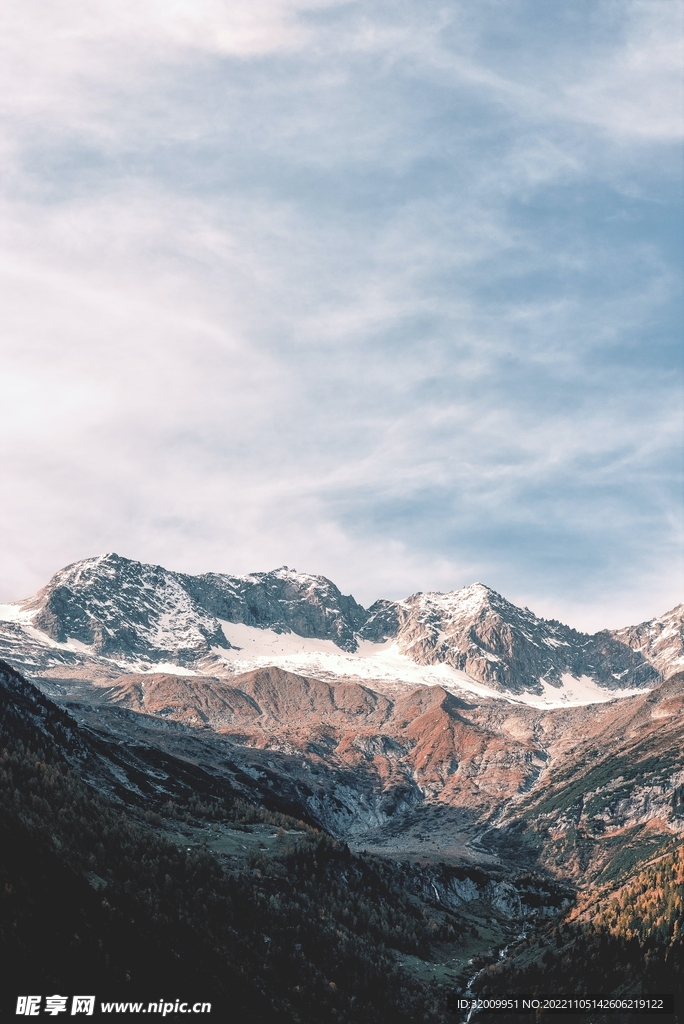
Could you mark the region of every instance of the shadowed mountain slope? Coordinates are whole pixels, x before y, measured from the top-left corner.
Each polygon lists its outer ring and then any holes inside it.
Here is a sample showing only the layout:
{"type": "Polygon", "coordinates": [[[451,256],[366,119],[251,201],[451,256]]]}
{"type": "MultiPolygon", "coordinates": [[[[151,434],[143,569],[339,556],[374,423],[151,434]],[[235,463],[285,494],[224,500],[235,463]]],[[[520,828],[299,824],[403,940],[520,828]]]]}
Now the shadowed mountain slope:
{"type": "Polygon", "coordinates": [[[3,1010],[14,1017],[17,991],[97,991],[100,998],[158,1000],[161,993],[212,1002],[214,1014],[256,1024],[288,1021],[315,1024],[331,1019],[361,1024],[370,1019],[389,1024],[442,1019],[434,993],[399,967],[397,956],[428,955],[433,942],[453,941],[464,929],[458,914],[448,909],[436,911],[405,892],[426,885],[422,873],[368,857],[357,857],[325,835],[300,828],[291,819],[277,818],[287,839],[269,855],[216,857],[194,834],[209,822],[227,834],[245,821],[272,821],[257,807],[226,802],[160,805],[160,814],[147,815],[142,801],[123,806],[87,783],[80,770],[91,755],[91,737],[69,716],[0,662],[0,881],[0,951],[4,969],[3,1010]],[[173,840],[181,824],[186,834],[173,840]]]}
{"type": "Polygon", "coordinates": [[[554,756],[539,786],[507,809],[497,827],[486,836],[491,848],[536,850],[544,868],[564,877],[573,877],[583,883],[610,880],[640,861],[682,841],[684,834],[684,673],[679,673],[649,693],[604,706],[585,722],[581,735],[569,730],[559,736],[554,749],[554,756]]]}

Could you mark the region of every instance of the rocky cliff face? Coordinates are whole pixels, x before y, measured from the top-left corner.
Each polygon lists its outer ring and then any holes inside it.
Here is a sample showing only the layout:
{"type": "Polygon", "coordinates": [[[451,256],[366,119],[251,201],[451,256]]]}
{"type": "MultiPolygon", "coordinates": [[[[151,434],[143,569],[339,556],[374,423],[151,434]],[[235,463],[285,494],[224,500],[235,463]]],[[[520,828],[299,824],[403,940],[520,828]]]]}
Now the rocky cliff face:
{"type": "Polygon", "coordinates": [[[350,596],[343,595],[335,585],[324,577],[301,573],[283,567],[273,571],[240,576],[210,574],[178,577],[186,591],[201,608],[213,616],[230,622],[271,629],[277,632],[293,632],[303,637],[332,640],[341,650],[352,651],[357,649],[357,634],[367,617],[367,611],[350,596]]]}
{"type": "Polygon", "coordinates": [[[597,634],[597,637],[608,636],[612,640],[630,647],[651,664],[666,678],[684,669],[684,604],[680,604],[665,615],[652,619],[638,625],[597,634]]]}
{"type": "Polygon", "coordinates": [[[397,652],[416,666],[446,665],[499,692],[510,694],[542,694],[545,684],[559,688],[564,677],[585,678],[604,690],[650,687],[684,661],[683,606],[652,622],[618,631],[582,634],[558,622],[541,619],[479,583],[448,594],[420,593],[399,602],[377,601],[368,611],[326,579],[285,568],[243,576],[212,574],[190,576],[108,554],[63,568],[33,599],[7,609],[0,625],[0,655],[32,676],[85,674],[104,681],[123,670],[138,671],[164,666],[206,675],[229,674],[239,670],[237,663],[216,656],[233,649],[222,625],[227,623],[250,627],[257,634],[292,635],[334,645],[340,654],[354,654],[363,640],[371,645],[393,642],[397,652]]]}
{"type": "Polygon", "coordinates": [[[644,652],[606,632],[591,636],[580,633],[558,622],[540,619],[527,609],[520,609],[486,586],[476,584],[448,594],[417,594],[401,602],[379,602],[370,609],[370,617],[360,632],[373,640],[395,636],[401,651],[421,664],[447,664],[496,689],[513,693],[542,691],[542,680],[557,687],[566,673],[574,677],[588,676],[604,687],[611,689],[653,685],[659,678],[658,671],[648,660],[644,652]]]}

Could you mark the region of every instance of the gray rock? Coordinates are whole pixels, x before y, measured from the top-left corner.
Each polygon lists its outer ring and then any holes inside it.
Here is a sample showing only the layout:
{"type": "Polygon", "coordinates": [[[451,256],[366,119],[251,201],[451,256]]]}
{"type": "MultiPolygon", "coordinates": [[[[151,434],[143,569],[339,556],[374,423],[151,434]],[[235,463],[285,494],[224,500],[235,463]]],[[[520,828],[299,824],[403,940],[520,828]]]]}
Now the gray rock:
{"type": "Polygon", "coordinates": [[[58,572],[43,590],[22,605],[24,612],[33,612],[32,631],[14,622],[0,623],[0,647],[13,665],[34,675],[60,664],[111,664],[121,668],[169,663],[199,672],[217,672],[211,648],[231,648],[219,620],[334,642],[344,652],[355,652],[361,639],[380,644],[392,639],[407,657],[422,665],[446,664],[503,693],[543,692],[542,681],[560,687],[563,675],[588,676],[605,689],[650,687],[684,662],[684,606],[641,626],[589,635],[516,606],[481,583],[448,593],[417,593],[402,601],[379,600],[367,610],[323,576],[299,573],[287,567],[243,576],[210,573],[194,576],[108,554],[78,562],[58,572]],[[63,647],[67,640],[85,645],[83,656],[63,647]]]}

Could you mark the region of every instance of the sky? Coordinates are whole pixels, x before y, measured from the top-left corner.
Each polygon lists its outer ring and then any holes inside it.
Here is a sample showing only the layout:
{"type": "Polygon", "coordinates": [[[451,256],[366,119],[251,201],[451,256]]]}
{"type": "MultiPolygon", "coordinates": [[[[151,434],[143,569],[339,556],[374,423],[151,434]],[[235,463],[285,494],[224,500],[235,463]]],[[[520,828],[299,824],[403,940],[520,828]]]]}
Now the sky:
{"type": "Polygon", "coordinates": [[[67,563],[107,551],[186,572],[251,572],[283,566],[326,575],[362,603],[483,582],[517,603],[586,631],[635,623],[664,612],[684,598],[684,465],[682,132],[684,5],[678,0],[463,0],[347,0],[35,0],[6,0],[0,12],[0,539],[0,601],[28,597],[67,563]]]}

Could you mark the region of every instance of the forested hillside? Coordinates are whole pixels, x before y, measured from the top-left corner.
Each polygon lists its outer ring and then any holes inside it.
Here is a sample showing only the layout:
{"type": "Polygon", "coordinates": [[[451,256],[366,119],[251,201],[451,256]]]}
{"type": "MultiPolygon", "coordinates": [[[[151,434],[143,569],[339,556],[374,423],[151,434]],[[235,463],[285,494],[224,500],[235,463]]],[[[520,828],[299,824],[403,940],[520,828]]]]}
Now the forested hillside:
{"type": "Polygon", "coordinates": [[[672,852],[633,870],[626,876],[606,886],[586,890],[563,920],[526,939],[513,948],[507,963],[488,969],[479,979],[478,987],[482,994],[517,992],[565,994],[600,993],[616,995],[675,994],[676,1020],[681,1020],[684,989],[684,845],[678,845],[672,852]]]}
{"type": "MultiPolygon", "coordinates": [[[[435,940],[454,938],[460,929],[458,919],[428,914],[406,895],[402,869],[384,860],[351,854],[346,846],[285,816],[248,805],[240,798],[206,805],[196,802],[125,808],[86,786],[64,755],[68,747],[78,757],[81,740],[68,716],[42,698],[35,698],[31,716],[5,699],[0,714],[0,867],[2,890],[0,905],[0,954],[18,990],[71,991],[84,988],[128,997],[183,991],[214,999],[245,1021],[401,1021],[437,1019],[438,1000],[428,989],[398,969],[389,952],[424,953],[435,940]],[[227,866],[205,849],[185,849],[165,838],[163,824],[217,818],[239,827],[266,820],[281,826],[280,851],[275,855],[254,853],[227,866]]],[[[27,684],[7,669],[3,678],[25,702],[33,696],[27,684]]]]}
{"type": "Polygon", "coordinates": [[[180,784],[170,797],[170,778],[141,792],[129,780],[113,792],[86,782],[93,763],[104,755],[98,739],[5,665],[0,673],[0,957],[16,991],[95,991],[107,997],[157,999],[163,994],[211,1000],[244,1022],[444,1022],[448,995],[510,944],[506,960],[481,972],[474,987],[483,994],[522,992],[633,994],[682,990],[684,851],[672,835],[665,855],[616,856],[614,866],[567,904],[572,893],[543,874],[509,876],[515,884],[498,882],[479,870],[411,863],[350,852],[346,844],[287,814],[249,802],[223,780],[215,786],[189,764],[203,788],[180,784]],[[525,939],[510,943],[519,921],[524,921],[525,939]],[[503,891],[510,908],[496,907],[503,891]],[[441,970],[459,959],[460,969],[441,970]]]}

